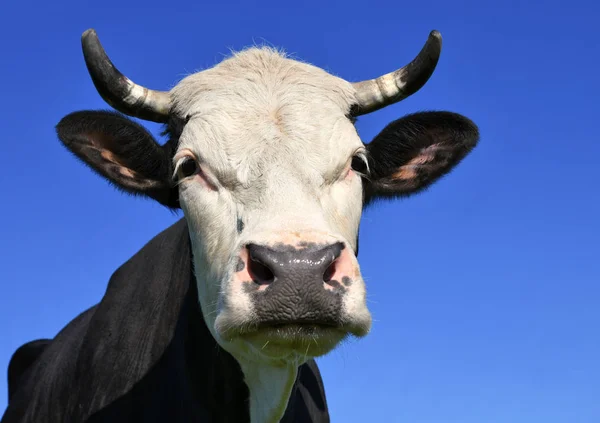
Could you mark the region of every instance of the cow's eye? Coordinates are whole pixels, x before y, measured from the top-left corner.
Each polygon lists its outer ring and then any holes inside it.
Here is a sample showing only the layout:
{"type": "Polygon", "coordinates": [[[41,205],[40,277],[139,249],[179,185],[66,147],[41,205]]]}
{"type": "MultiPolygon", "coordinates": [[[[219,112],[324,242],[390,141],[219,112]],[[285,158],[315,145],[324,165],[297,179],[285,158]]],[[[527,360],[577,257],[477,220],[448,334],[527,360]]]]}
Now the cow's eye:
{"type": "Polygon", "coordinates": [[[352,158],[351,165],[352,170],[356,172],[357,173],[365,175],[368,173],[368,165],[367,167],[366,159],[362,156],[357,155],[352,158]]]}
{"type": "Polygon", "coordinates": [[[177,173],[178,179],[181,179],[189,177],[195,174],[199,171],[199,166],[195,159],[189,157],[185,157],[179,165],[177,173]]]}

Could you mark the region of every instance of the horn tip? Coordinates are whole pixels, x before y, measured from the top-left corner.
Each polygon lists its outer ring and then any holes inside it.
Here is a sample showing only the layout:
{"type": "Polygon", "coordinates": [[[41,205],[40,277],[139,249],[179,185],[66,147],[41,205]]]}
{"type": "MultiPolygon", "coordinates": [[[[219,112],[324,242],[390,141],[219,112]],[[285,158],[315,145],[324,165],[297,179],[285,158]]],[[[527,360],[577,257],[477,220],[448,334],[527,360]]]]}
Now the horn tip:
{"type": "Polygon", "coordinates": [[[87,29],[82,35],[82,39],[86,39],[90,37],[97,38],[97,34],[95,30],[96,29],[91,28],[89,29],[87,29]]]}
{"type": "Polygon", "coordinates": [[[442,41],[442,37],[441,33],[437,30],[432,30],[429,35],[429,38],[434,38],[438,40],[440,42],[442,41]]]}

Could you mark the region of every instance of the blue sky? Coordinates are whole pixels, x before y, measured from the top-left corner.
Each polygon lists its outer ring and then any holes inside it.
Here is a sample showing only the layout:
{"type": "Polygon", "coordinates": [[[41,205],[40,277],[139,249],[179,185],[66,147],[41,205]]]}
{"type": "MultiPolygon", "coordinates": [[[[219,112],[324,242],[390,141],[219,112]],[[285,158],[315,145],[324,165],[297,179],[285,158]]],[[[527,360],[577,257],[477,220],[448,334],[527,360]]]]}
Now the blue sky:
{"type": "MultiPolygon", "coordinates": [[[[375,323],[371,334],[320,359],[333,422],[492,423],[596,423],[600,421],[600,222],[598,113],[600,46],[595,28],[600,7],[590,0],[515,2],[450,1],[404,2],[392,1],[214,2],[36,2],[4,3],[0,35],[3,139],[0,145],[0,184],[2,191],[0,254],[0,376],[4,381],[9,357],[20,344],[36,338],[52,336],[80,312],[101,299],[110,274],[151,238],[178,218],[152,202],[123,196],[78,162],[59,144],[53,129],[62,116],[78,109],[106,108],[88,77],[80,49],[80,33],[94,27],[116,65],[135,81],[155,89],[168,89],[185,74],[215,64],[233,49],[264,41],[350,80],[373,78],[405,64],[420,50],[430,30],[438,29],[445,39],[442,56],[434,76],[420,92],[403,102],[358,120],[359,133],[368,142],[389,122],[407,113],[431,108],[460,112],[477,122],[483,135],[479,147],[448,177],[423,194],[407,200],[378,205],[363,215],[360,264],[366,279],[375,323]]],[[[6,406],[6,382],[0,383],[0,414],[6,406]]],[[[147,125],[156,134],[157,124],[147,125]]]]}

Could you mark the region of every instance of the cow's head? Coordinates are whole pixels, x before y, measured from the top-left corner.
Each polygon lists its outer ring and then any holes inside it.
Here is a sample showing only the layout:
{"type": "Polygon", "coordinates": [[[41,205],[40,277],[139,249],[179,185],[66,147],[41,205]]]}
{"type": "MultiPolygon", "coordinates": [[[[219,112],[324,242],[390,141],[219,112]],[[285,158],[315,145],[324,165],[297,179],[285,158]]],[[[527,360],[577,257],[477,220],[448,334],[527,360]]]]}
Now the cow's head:
{"type": "Polygon", "coordinates": [[[120,113],[86,110],[68,115],[57,126],[59,138],[78,157],[118,187],[130,193],[146,195],[171,208],[182,208],[189,227],[201,306],[207,324],[218,342],[237,357],[250,356],[271,360],[299,361],[328,352],[348,335],[365,336],[372,325],[364,285],[357,260],[359,222],[364,205],[377,198],[407,196],[420,191],[451,170],[478,142],[477,126],[463,116],[448,112],[422,112],[394,120],[371,143],[363,144],[355,129],[354,118],[406,98],[425,84],[437,64],[441,48],[441,36],[434,30],[419,55],[404,68],[373,80],[350,83],[313,66],[290,59],[269,48],[252,48],[236,54],[212,68],[186,77],[169,92],[153,91],[135,84],[116,69],[106,55],[92,29],[82,36],[86,64],[101,96],[116,109],[128,115],[165,124],[168,141],[161,145],[142,127],[120,113]]]}

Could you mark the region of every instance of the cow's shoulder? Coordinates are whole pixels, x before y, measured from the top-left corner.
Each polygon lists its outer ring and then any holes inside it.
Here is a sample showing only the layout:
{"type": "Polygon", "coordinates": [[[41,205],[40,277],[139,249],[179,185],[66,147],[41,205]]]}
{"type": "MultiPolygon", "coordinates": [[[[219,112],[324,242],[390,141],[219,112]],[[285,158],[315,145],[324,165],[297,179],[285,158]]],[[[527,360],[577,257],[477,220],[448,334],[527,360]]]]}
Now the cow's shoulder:
{"type": "Polygon", "coordinates": [[[37,421],[62,421],[73,387],[72,382],[75,372],[75,366],[81,343],[89,322],[95,311],[97,306],[93,306],[80,314],[72,320],[52,339],[40,339],[24,344],[15,351],[9,363],[8,374],[9,396],[9,404],[0,422],[5,423],[37,421]],[[44,419],[39,418],[44,415],[44,419]]]}
{"type": "Polygon", "coordinates": [[[9,362],[8,369],[8,394],[9,402],[16,391],[20,380],[26,373],[52,340],[50,339],[38,339],[26,343],[19,347],[13,354],[9,362]]]}
{"type": "Polygon", "coordinates": [[[100,302],[71,321],[51,340],[40,340],[20,347],[11,360],[9,405],[0,423],[35,421],[63,421],[65,417],[88,416],[116,399],[142,379],[161,355],[173,336],[181,302],[189,283],[189,253],[186,222],[182,219],[157,235],[114,272],[109,281],[106,292],[100,302]]]}

